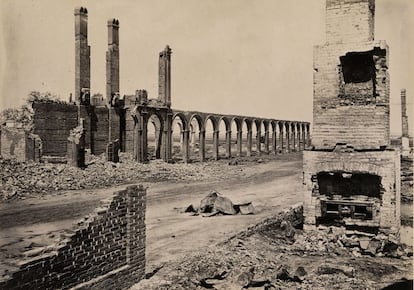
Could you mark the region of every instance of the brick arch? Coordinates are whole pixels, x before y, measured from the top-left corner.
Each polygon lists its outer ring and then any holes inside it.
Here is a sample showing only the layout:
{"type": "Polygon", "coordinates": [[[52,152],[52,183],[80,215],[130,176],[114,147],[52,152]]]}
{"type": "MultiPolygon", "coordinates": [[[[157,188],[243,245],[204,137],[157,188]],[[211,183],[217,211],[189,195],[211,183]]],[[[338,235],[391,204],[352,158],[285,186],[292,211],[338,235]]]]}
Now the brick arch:
{"type": "Polygon", "coordinates": [[[269,124],[271,126],[271,130],[273,134],[274,133],[278,127],[278,121],[276,120],[271,120],[270,119],[269,124]]]}
{"type": "Polygon", "coordinates": [[[256,131],[261,131],[261,127],[263,120],[261,119],[253,119],[253,123],[254,123],[256,127],[256,131]]]}
{"type": "Polygon", "coordinates": [[[242,124],[243,123],[245,123],[249,133],[250,132],[252,131],[252,126],[253,120],[249,118],[243,118],[242,124]]]}
{"type": "Polygon", "coordinates": [[[238,117],[233,117],[230,122],[230,127],[231,129],[231,124],[234,122],[236,125],[237,130],[240,131],[242,130],[243,120],[238,117]]]}
{"type": "Polygon", "coordinates": [[[208,121],[208,120],[212,120],[211,121],[213,125],[213,130],[216,131],[218,130],[218,126],[219,124],[217,118],[213,115],[207,115],[205,118],[204,123],[204,127],[205,129],[208,121]]]}
{"type": "MultiPolygon", "coordinates": [[[[226,131],[230,131],[231,129],[231,119],[230,119],[226,116],[221,116],[218,120],[217,124],[219,127],[220,122],[223,121],[225,125],[226,129],[226,131]]],[[[219,129],[218,127],[217,129],[219,129]]]]}
{"type": "MultiPolygon", "coordinates": [[[[179,118],[182,124],[182,130],[189,130],[189,125],[188,121],[186,117],[183,113],[179,112],[177,113],[175,113],[172,118],[172,122],[177,118],[179,118]]],[[[172,129],[172,125],[171,123],[171,127],[172,129]]]]}
{"type": "Polygon", "coordinates": [[[154,135],[155,141],[154,139],[155,146],[154,150],[155,158],[157,159],[161,158],[161,147],[163,137],[162,135],[164,124],[162,116],[154,112],[148,116],[148,117],[146,121],[147,130],[145,131],[147,135],[146,141],[147,139],[146,149],[147,155],[148,157],[149,149],[148,130],[148,126],[150,122],[154,124],[154,128],[155,130],[154,135]]]}
{"type": "Polygon", "coordinates": [[[205,131],[205,122],[202,117],[198,114],[192,114],[189,119],[188,124],[191,124],[192,120],[195,119],[197,121],[199,128],[200,131],[205,131]]]}

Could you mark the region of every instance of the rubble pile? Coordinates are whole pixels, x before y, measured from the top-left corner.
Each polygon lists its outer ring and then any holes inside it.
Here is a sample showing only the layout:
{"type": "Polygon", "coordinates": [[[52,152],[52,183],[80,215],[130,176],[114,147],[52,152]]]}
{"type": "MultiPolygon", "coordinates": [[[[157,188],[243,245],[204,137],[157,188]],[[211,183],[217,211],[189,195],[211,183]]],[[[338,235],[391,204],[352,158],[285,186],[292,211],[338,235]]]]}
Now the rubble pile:
{"type": "Polygon", "coordinates": [[[240,204],[235,204],[228,198],[224,196],[217,191],[213,190],[202,199],[199,207],[195,206],[192,204],[187,207],[183,212],[190,212],[195,214],[193,215],[199,215],[197,214],[202,213],[204,217],[208,217],[220,214],[229,215],[244,214],[242,215],[250,214],[254,214],[254,208],[251,202],[240,204]]]}
{"type": "Polygon", "coordinates": [[[183,164],[178,163],[174,164],[170,164],[160,160],[154,160],[147,164],[141,164],[134,161],[129,153],[120,153],[120,163],[106,162],[104,155],[98,156],[87,154],[85,158],[86,168],[83,169],[72,167],[66,164],[39,163],[21,162],[14,160],[8,160],[0,158],[0,200],[4,200],[16,198],[23,199],[31,195],[38,194],[45,194],[60,190],[89,189],[115,185],[124,183],[139,182],[172,181],[187,180],[192,181],[211,180],[209,181],[219,180],[233,176],[244,174],[238,169],[230,170],[218,162],[183,164]]]}
{"type": "Polygon", "coordinates": [[[405,279],[412,279],[412,263],[412,248],[399,244],[391,238],[379,235],[362,239],[356,235],[347,235],[333,229],[329,229],[316,232],[305,233],[300,228],[300,224],[296,220],[302,209],[297,207],[267,219],[219,244],[204,248],[175,262],[167,264],[153,276],[149,279],[141,281],[134,289],[261,289],[380,289],[395,283],[408,284],[413,282],[405,279]]]}

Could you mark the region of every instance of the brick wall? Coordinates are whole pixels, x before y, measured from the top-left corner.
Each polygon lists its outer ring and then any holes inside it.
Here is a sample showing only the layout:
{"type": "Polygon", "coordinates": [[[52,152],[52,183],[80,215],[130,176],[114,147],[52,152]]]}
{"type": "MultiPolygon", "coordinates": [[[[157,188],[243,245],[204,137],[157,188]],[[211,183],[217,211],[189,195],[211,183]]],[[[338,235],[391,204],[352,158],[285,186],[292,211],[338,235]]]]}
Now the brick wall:
{"type": "Polygon", "coordinates": [[[0,153],[2,157],[6,159],[13,158],[21,161],[25,161],[25,147],[26,143],[24,130],[20,129],[3,127],[2,126],[0,135],[1,139],[0,143],[1,145],[1,149],[0,153]]]}
{"type": "Polygon", "coordinates": [[[104,204],[93,213],[77,224],[76,228],[68,232],[66,239],[59,242],[55,245],[46,248],[30,260],[21,261],[19,269],[9,275],[8,281],[0,281],[0,289],[67,289],[73,287],[77,289],[127,289],[145,276],[145,222],[146,190],[141,186],[129,186],[124,190],[116,192],[111,200],[107,200],[104,204]]]}
{"type": "Polygon", "coordinates": [[[320,216],[320,198],[322,197],[319,192],[316,180],[316,174],[320,172],[334,172],[367,173],[376,175],[381,177],[381,200],[377,200],[380,206],[379,225],[382,229],[397,233],[400,225],[400,175],[395,173],[400,171],[400,160],[398,151],[384,151],[350,152],[330,152],[304,151],[303,166],[303,183],[305,187],[304,213],[305,219],[305,224],[315,224],[315,217],[320,216]]]}
{"type": "MultiPolygon", "coordinates": [[[[81,105],[79,108],[75,105],[67,104],[45,103],[33,103],[34,113],[34,132],[41,138],[43,146],[43,155],[57,156],[64,157],[67,152],[67,139],[71,130],[78,125],[78,109],[80,118],[84,118],[85,138],[85,144],[86,148],[90,148],[92,153],[97,155],[104,153],[108,142],[109,126],[109,111],[107,107],[103,106],[89,106],[81,105]]],[[[131,143],[128,149],[132,150],[132,140],[128,133],[123,131],[125,127],[129,128],[131,121],[133,127],[133,118],[127,115],[127,123],[123,119],[125,114],[124,110],[120,109],[111,108],[111,119],[112,139],[128,139],[131,143]]]]}
{"type": "Polygon", "coordinates": [[[131,112],[132,108],[128,108],[125,113],[125,147],[124,147],[126,152],[133,152],[134,148],[133,146],[134,134],[134,121],[131,115],[131,112]]]}
{"type": "Polygon", "coordinates": [[[357,42],[370,40],[374,40],[374,18],[375,0],[326,0],[326,31],[327,41],[331,43],[340,42],[357,42]]]}
{"type": "Polygon", "coordinates": [[[375,0],[326,0],[326,44],[314,46],[314,89],[312,145],[317,149],[333,149],[337,143],[343,143],[351,145],[358,149],[377,149],[390,145],[389,134],[390,128],[389,121],[389,103],[388,46],[384,41],[374,42],[374,30],[375,0]]]}
{"type": "Polygon", "coordinates": [[[375,149],[389,145],[389,112],[389,79],[387,70],[388,48],[384,42],[375,43],[366,42],[357,44],[327,44],[314,47],[314,92],[312,145],[319,149],[332,148],[338,143],[352,144],[356,149],[375,149]],[[376,63],[373,79],[359,83],[344,83],[340,57],[345,55],[349,52],[367,52],[372,51],[372,58],[376,57],[374,51],[380,49],[385,53],[382,64],[376,63]]]}
{"type": "Polygon", "coordinates": [[[33,107],[34,113],[33,118],[34,134],[38,135],[42,141],[42,155],[65,157],[67,150],[67,139],[71,130],[78,125],[77,116],[77,106],[68,104],[46,103],[33,103],[33,107]]]}

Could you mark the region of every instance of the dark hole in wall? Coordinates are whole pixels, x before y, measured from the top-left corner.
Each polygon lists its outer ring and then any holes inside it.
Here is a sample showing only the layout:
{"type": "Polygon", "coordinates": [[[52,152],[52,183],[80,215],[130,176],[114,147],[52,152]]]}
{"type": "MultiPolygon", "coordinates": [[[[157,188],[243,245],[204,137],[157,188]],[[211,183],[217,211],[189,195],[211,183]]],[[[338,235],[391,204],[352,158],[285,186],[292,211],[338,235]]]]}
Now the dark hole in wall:
{"type": "Polygon", "coordinates": [[[317,180],[319,188],[319,194],[329,196],[336,195],[340,195],[343,197],[350,197],[356,195],[362,195],[370,197],[375,197],[380,198],[381,186],[381,177],[374,175],[366,173],[357,173],[335,172],[321,172],[317,174],[317,180]]]}
{"type": "Polygon", "coordinates": [[[345,56],[341,56],[340,60],[344,82],[347,83],[358,83],[367,82],[375,79],[375,72],[376,70],[375,65],[374,56],[380,56],[384,57],[386,54],[386,50],[376,47],[372,50],[363,52],[348,52],[345,56]]]}
{"type": "Polygon", "coordinates": [[[375,75],[375,65],[373,59],[373,54],[372,50],[367,52],[350,52],[345,55],[340,57],[340,59],[344,81],[346,83],[359,83],[366,82],[373,79],[375,75]]]}

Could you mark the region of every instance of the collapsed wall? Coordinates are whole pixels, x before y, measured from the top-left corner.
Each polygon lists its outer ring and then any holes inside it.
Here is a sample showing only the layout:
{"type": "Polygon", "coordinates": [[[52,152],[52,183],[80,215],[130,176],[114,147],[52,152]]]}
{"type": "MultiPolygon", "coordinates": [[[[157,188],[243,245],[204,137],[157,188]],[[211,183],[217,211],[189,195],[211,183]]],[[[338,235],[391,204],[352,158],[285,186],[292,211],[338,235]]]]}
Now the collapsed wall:
{"type": "Polygon", "coordinates": [[[145,227],[146,191],[142,185],[134,185],[114,193],[113,197],[93,213],[82,220],[59,241],[55,244],[30,254],[30,260],[15,261],[17,268],[8,272],[8,276],[0,277],[0,289],[67,289],[71,288],[80,289],[126,289],[143,278],[145,273],[145,242],[146,236],[145,227]]]}

